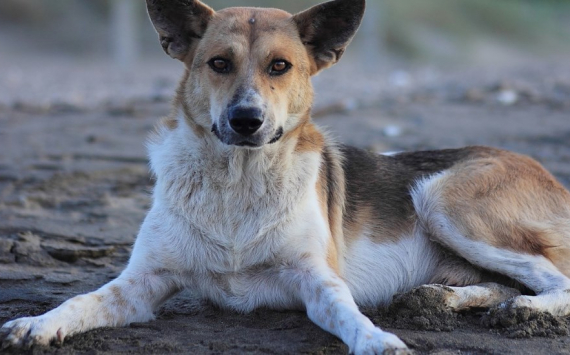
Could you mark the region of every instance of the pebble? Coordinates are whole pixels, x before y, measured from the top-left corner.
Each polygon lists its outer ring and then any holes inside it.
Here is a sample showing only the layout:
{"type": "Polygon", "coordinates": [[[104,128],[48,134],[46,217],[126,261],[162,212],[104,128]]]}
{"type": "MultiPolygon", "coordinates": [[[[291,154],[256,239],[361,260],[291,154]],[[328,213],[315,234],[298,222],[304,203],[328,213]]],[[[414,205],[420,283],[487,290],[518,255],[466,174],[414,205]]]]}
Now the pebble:
{"type": "Polygon", "coordinates": [[[510,106],[518,102],[519,98],[519,96],[517,92],[513,90],[501,90],[497,95],[497,101],[502,104],[506,106],[510,106]]]}
{"type": "Polygon", "coordinates": [[[480,102],[484,101],[485,97],[485,93],[481,90],[479,89],[473,88],[466,91],[464,97],[465,100],[471,102],[480,102]]]}
{"type": "Polygon", "coordinates": [[[15,254],[11,252],[14,245],[14,241],[7,239],[0,238],[0,264],[4,264],[13,263],[15,262],[15,254]]]}
{"type": "Polygon", "coordinates": [[[390,84],[396,87],[401,88],[405,88],[410,86],[412,81],[412,77],[411,76],[408,72],[402,70],[399,70],[392,72],[389,77],[389,80],[390,84]]]}
{"type": "Polygon", "coordinates": [[[387,125],[382,131],[383,135],[387,137],[398,137],[402,135],[403,131],[401,127],[394,125],[387,125]]]}

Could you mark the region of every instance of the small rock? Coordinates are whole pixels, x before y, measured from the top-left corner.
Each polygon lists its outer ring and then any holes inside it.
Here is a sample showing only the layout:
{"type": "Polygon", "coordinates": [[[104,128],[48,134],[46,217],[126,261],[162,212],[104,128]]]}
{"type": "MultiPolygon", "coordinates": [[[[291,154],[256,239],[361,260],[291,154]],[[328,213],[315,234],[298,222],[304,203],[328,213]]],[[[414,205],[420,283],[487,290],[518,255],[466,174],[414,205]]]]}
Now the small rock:
{"type": "Polygon", "coordinates": [[[51,273],[49,274],[44,276],[43,278],[46,282],[51,283],[61,284],[68,285],[76,282],[81,280],[81,277],[77,275],[66,274],[58,273],[51,273]]]}
{"type": "Polygon", "coordinates": [[[386,126],[382,131],[383,135],[387,137],[398,137],[402,135],[403,131],[401,127],[394,125],[388,125],[390,126],[386,126]]]}
{"type": "Polygon", "coordinates": [[[115,251],[115,247],[111,246],[99,247],[90,247],[62,246],[54,246],[44,245],[43,247],[51,257],[58,260],[67,262],[72,263],[83,257],[95,259],[111,255],[115,251]]]}
{"type": "Polygon", "coordinates": [[[469,89],[465,92],[464,99],[465,100],[469,102],[481,102],[485,99],[485,95],[484,92],[478,89],[474,88],[470,89],[469,89]]]}
{"type": "Polygon", "coordinates": [[[26,232],[18,235],[18,240],[14,242],[14,246],[11,251],[15,256],[16,263],[21,264],[25,264],[33,266],[53,266],[58,265],[58,262],[48,255],[46,251],[41,248],[41,238],[38,236],[30,232],[26,232]]]}
{"type": "Polygon", "coordinates": [[[410,86],[412,81],[411,75],[407,72],[402,70],[397,70],[390,74],[389,81],[393,86],[400,88],[405,88],[410,86]]]}
{"type": "Polygon", "coordinates": [[[13,240],[1,238],[0,241],[0,264],[4,264],[15,263],[15,254],[11,252],[14,245],[14,241],[13,240]]]}
{"type": "Polygon", "coordinates": [[[47,105],[46,105],[45,109],[50,112],[65,113],[79,113],[84,111],[84,108],[76,104],[62,101],[55,101],[57,102],[52,102],[47,105]]]}
{"type": "Polygon", "coordinates": [[[136,109],[134,105],[129,103],[123,103],[121,104],[115,104],[108,106],[107,111],[108,114],[112,116],[134,116],[136,111],[136,109]]]}
{"type": "Polygon", "coordinates": [[[503,90],[498,93],[496,97],[498,102],[506,106],[510,106],[518,102],[519,96],[517,92],[513,90],[503,90]]]}

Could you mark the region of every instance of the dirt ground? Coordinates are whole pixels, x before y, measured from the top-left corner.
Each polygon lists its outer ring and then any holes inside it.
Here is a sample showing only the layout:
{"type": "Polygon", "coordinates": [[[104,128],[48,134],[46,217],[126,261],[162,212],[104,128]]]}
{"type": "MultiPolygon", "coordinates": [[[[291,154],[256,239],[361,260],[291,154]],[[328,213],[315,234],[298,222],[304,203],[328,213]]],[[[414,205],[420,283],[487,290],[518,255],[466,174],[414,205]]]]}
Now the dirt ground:
{"type": "MultiPolygon", "coordinates": [[[[41,314],[74,295],[92,290],[117,276],[126,262],[139,226],[149,206],[153,179],[148,173],[144,141],[157,119],[169,111],[168,97],[177,79],[169,73],[166,78],[154,79],[161,91],[140,95],[123,95],[120,100],[101,100],[84,104],[58,96],[56,101],[33,100],[41,88],[4,101],[0,107],[0,324],[16,317],[41,314]]],[[[448,72],[426,68],[389,69],[381,71],[356,65],[355,59],[316,79],[318,94],[314,120],[344,142],[377,151],[386,151],[439,148],[478,144],[500,147],[531,155],[543,163],[564,184],[570,188],[570,69],[564,61],[525,63],[512,67],[460,70],[448,72]]],[[[348,350],[340,341],[312,324],[303,313],[260,310],[244,315],[219,310],[184,293],[167,302],[159,311],[156,321],[118,329],[99,329],[67,339],[61,348],[35,349],[30,353],[63,354],[128,353],[250,354],[343,354],[348,350]]],[[[439,307],[438,300],[428,293],[415,292],[401,298],[389,309],[364,310],[376,324],[396,334],[419,354],[570,354],[569,320],[538,314],[487,315],[482,310],[453,314],[439,307]]],[[[90,97],[90,91],[76,84],[75,96],[90,97]]]]}

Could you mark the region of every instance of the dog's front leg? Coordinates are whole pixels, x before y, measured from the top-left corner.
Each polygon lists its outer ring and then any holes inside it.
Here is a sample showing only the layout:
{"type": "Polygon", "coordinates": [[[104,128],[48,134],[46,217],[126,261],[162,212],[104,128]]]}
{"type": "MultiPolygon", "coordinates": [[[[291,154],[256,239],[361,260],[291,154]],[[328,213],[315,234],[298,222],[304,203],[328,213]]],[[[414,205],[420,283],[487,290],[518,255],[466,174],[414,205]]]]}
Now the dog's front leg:
{"type": "Polygon", "coordinates": [[[359,310],[346,283],[333,271],[325,265],[315,265],[309,266],[305,265],[297,269],[287,276],[294,278],[293,284],[297,285],[301,298],[305,304],[309,318],[322,328],[343,340],[349,347],[351,353],[358,354],[381,354],[392,351],[396,353],[405,353],[406,345],[396,336],[378,328],[365,316],[359,310]]]}
{"type": "Polygon", "coordinates": [[[116,279],[93,292],[71,298],[53,310],[39,316],[20,318],[6,323],[0,330],[0,342],[3,348],[8,347],[29,347],[33,345],[48,345],[52,342],[61,343],[65,337],[99,327],[114,326],[122,326],[135,322],[144,322],[154,318],[153,312],[157,306],[178,290],[173,278],[158,270],[144,270],[131,265],[116,279]]]}

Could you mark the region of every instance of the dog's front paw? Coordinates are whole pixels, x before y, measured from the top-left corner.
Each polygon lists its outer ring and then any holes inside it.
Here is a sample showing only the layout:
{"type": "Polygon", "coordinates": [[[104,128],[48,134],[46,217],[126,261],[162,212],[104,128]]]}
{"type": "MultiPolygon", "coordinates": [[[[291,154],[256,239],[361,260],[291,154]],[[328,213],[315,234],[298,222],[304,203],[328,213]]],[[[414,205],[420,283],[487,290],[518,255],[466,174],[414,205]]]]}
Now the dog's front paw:
{"type": "Polygon", "coordinates": [[[7,322],[0,329],[0,343],[3,349],[10,347],[19,348],[28,348],[34,345],[40,345],[45,346],[49,345],[52,341],[58,343],[62,343],[65,336],[63,329],[55,325],[43,316],[36,317],[26,317],[7,322]]]}
{"type": "Polygon", "coordinates": [[[384,355],[393,354],[402,355],[411,354],[406,345],[395,335],[381,330],[377,328],[374,328],[361,332],[356,340],[356,343],[351,352],[356,355],[367,354],[365,355],[373,354],[384,355]]]}

